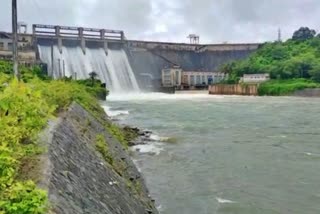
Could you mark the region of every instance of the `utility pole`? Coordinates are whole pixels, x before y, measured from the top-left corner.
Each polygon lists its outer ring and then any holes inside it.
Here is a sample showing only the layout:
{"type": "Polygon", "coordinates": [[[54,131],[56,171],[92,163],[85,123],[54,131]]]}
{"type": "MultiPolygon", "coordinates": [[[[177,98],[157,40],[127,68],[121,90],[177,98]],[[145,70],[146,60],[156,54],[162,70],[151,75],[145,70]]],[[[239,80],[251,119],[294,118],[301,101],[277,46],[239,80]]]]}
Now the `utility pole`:
{"type": "Polygon", "coordinates": [[[282,38],[281,29],[280,27],[278,30],[278,42],[282,42],[282,38]]]}
{"type": "Polygon", "coordinates": [[[17,0],[12,0],[12,34],[13,52],[13,69],[15,77],[19,80],[20,80],[20,74],[18,68],[18,36],[17,29],[18,31],[17,22],[17,0]]]}

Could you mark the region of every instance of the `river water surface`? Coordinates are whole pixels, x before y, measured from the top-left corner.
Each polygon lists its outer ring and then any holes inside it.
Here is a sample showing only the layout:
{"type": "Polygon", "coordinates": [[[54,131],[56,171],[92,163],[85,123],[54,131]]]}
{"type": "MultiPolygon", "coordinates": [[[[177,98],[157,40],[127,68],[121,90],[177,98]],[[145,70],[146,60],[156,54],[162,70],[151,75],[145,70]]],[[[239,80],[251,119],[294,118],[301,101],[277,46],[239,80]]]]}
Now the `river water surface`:
{"type": "Polygon", "coordinates": [[[149,189],[152,196],[156,201],[162,214],[276,214],[320,214],[320,99],[279,97],[231,97],[200,95],[172,95],[153,94],[147,95],[120,97],[112,97],[107,103],[114,117],[122,123],[153,131],[156,135],[164,137],[175,137],[177,143],[167,143],[156,141],[140,147],[140,152],[136,152],[134,156],[137,165],[145,177],[149,189]]]}

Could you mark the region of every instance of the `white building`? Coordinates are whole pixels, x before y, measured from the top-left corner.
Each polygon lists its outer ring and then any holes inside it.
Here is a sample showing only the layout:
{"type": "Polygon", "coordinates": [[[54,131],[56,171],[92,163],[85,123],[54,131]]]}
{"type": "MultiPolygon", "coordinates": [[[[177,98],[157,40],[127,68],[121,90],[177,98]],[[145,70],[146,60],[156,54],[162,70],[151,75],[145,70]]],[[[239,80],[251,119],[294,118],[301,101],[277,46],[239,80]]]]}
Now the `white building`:
{"type": "MultiPolygon", "coordinates": [[[[1,32],[0,33],[0,51],[12,51],[13,45],[12,41],[12,37],[11,33],[1,32]]],[[[21,50],[27,49],[31,49],[32,47],[32,35],[26,34],[18,34],[18,48],[21,50]]]]}
{"type": "Polygon", "coordinates": [[[260,83],[265,82],[269,80],[270,80],[270,75],[266,73],[262,73],[264,74],[244,74],[240,81],[240,82],[247,83],[260,83]]]}
{"type": "Polygon", "coordinates": [[[165,87],[174,87],[181,86],[181,79],[182,69],[178,67],[174,67],[174,68],[163,69],[162,72],[162,86],[165,87]]]}
{"type": "Polygon", "coordinates": [[[195,86],[205,86],[219,82],[225,78],[225,74],[221,73],[213,72],[208,72],[188,71],[184,71],[180,68],[179,67],[175,67],[173,68],[163,69],[162,72],[162,86],[165,87],[177,87],[184,86],[182,87],[188,86],[186,87],[195,86]]]}
{"type": "Polygon", "coordinates": [[[188,71],[183,71],[182,74],[182,83],[183,85],[192,86],[207,85],[219,82],[225,78],[225,74],[221,73],[213,72],[206,72],[188,71]]]}

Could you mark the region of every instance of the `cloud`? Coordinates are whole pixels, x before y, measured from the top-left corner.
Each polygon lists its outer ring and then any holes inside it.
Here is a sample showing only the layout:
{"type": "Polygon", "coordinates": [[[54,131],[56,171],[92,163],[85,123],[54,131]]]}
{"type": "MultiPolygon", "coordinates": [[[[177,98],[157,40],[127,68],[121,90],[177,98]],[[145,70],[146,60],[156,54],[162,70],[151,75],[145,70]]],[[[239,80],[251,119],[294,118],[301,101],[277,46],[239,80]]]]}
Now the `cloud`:
{"type": "MultiPolygon", "coordinates": [[[[199,34],[202,43],[235,42],[258,42],[276,40],[278,28],[282,29],[283,38],[289,38],[295,30],[302,26],[308,26],[319,31],[318,21],[320,17],[320,1],[316,0],[198,0],[53,0],[18,0],[19,8],[19,20],[24,21],[30,24],[36,23],[83,26],[124,30],[128,39],[136,39],[187,42],[187,35],[191,33],[199,34]]],[[[10,30],[11,22],[11,0],[1,0],[0,17],[0,30],[10,30]]]]}

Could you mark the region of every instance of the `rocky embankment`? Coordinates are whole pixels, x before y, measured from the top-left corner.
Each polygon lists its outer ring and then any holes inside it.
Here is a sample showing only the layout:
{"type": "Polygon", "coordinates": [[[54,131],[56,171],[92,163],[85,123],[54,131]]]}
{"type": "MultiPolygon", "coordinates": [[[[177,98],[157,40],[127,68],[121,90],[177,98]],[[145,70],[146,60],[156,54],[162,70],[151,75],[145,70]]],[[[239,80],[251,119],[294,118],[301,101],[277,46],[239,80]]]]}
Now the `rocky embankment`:
{"type": "Polygon", "coordinates": [[[320,90],[319,88],[315,88],[313,89],[306,89],[297,91],[293,93],[293,96],[304,97],[320,97],[320,90]]]}
{"type": "MultiPolygon", "coordinates": [[[[130,214],[158,213],[155,207],[154,202],[149,195],[144,180],[132,161],[126,148],[110,133],[106,129],[104,124],[99,121],[85,110],[79,104],[73,104],[52,129],[51,135],[48,139],[48,149],[47,158],[43,161],[46,168],[46,187],[48,190],[51,209],[51,213],[62,214],[130,214]],[[102,140],[105,144],[104,153],[98,152],[96,144],[102,140]]],[[[107,116],[105,115],[104,121],[108,122],[107,116]]]]}

